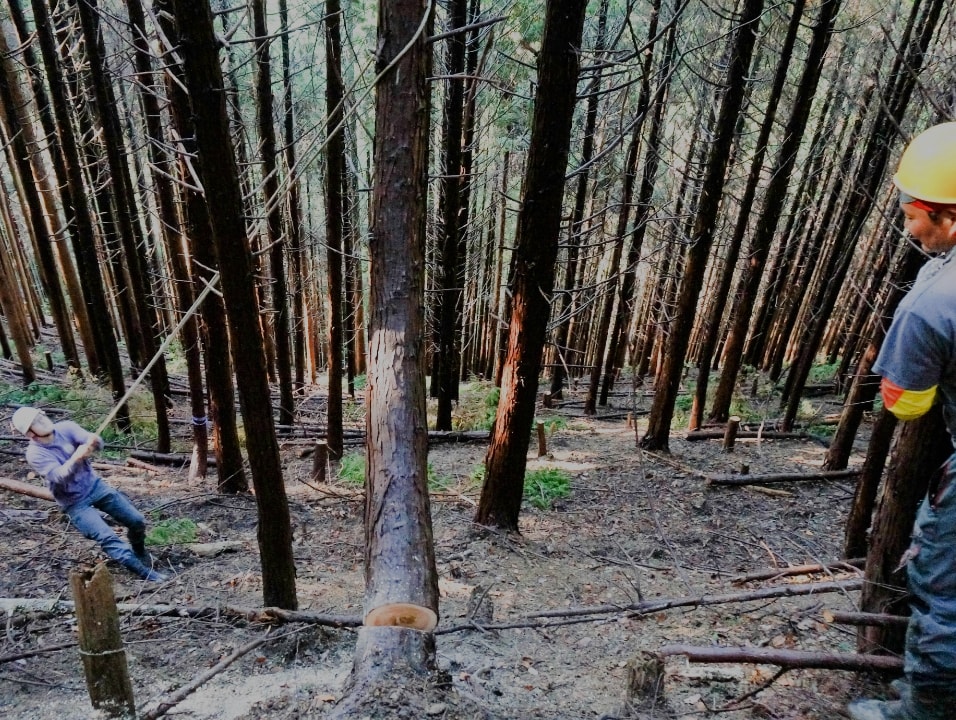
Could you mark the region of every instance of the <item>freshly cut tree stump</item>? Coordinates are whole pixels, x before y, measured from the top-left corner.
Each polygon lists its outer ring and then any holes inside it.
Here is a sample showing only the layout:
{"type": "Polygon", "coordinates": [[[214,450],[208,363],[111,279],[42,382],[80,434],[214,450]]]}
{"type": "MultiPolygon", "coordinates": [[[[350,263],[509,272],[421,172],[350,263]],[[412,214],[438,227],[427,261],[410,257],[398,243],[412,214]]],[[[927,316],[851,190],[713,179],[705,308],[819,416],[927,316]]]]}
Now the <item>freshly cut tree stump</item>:
{"type": "Polygon", "coordinates": [[[79,636],[79,645],[88,691],[93,707],[115,717],[134,716],[135,706],[119,624],[111,576],[104,564],[99,564],[92,573],[71,572],[70,582],[75,604],[79,636]]]}
{"type": "Polygon", "coordinates": [[[413,629],[425,632],[431,632],[437,626],[438,618],[436,613],[429,608],[409,603],[391,603],[375,608],[366,615],[363,623],[367,626],[390,627],[401,627],[413,629]]]}

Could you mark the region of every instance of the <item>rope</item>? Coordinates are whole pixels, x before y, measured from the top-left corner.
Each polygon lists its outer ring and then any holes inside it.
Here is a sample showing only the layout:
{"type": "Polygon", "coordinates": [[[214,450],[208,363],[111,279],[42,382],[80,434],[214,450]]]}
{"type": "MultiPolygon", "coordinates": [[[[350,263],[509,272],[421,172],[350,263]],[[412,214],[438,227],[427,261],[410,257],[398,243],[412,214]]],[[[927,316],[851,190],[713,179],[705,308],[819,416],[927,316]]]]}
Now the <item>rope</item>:
{"type": "Polygon", "coordinates": [[[167,336],[153,357],[130,386],[122,398],[117,402],[94,432],[98,437],[115,418],[120,409],[129,399],[137,387],[142,383],[150,369],[155,365],[189,319],[195,314],[199,307],[209,294],[214,291],[215,286],[218,282],[221,273],[216,272],[210,279],[191,307],[187,310],[178,324],[167,336]]]}

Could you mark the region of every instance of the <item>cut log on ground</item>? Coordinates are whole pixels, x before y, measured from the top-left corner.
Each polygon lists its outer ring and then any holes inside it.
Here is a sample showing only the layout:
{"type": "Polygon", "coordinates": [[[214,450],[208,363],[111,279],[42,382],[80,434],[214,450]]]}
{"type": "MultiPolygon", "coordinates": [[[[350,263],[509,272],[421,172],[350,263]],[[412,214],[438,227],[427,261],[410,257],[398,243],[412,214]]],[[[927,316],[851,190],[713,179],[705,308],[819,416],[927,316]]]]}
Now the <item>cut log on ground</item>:
{"type": "MultiPolygon", "coordinates": [[[[129,453],[131,458],[156,465],[162,465],[178,467],[184,467],[190,464],[192,458],[191,453],[162,453],[139,450],[135,450],[129,453]]],[[[207,457],[207,464],[213,468],[216,464],[216,460],[214,456],[207,457]]]]}
{"type": "Polygon", "coordinates": [[[0,489],[3,489],[43,500],[54,501],[54,499],[51,492],[45,488],[9,478],[0,478],[0,489]]]}
{"type": "Polygon", "coordinates": [[[731,582],[735,584],[772,579],[787,576],[826,572],[835,570],[846,571],[856,571],[861,569],[865,562],[865,558],[856,558],[827,564],[808,564],[778,568],[772,568],[762,571],[731,578],[731,582]]]}
{"type": "MultiPolygon", "coordinates": [[[[811,435],[802,432],[764,431],[757,431],[739,430],[736,435],[736,439],[813,439],[811,435]]],[[[725,429],[719,430],[699,430],[687,433],[684,438],[689,441],[714,440],[718,439],[723,440],[725,436],[725,429]]]]}
{"type": "Polygon", "coordinates": [[[835,471],[824,471],[812,473],[784,473],[762,474],[706,474],[702,475],[708,484],[733,485],[741,486],[746,485],[781,483],[807,481],[838,480],[857,477],[860,473],[860,469],[848,469],[835,471]]]}
{"type": "Polygon", "coordinates": [[[682,655],[692,662],[717,663],[741,663],[768,664],[788,668],[808,668],[859,671],[896,672],[902,671],[903,665],[901,658],[883,655],[830,653],[743,647],[703,647],[680,644],[663,646],[658,652],[663,657],[682,655]]]}
{"type": "Polygon", "coordinates": [[[909,617],[880,613],[853,612],[830,610],[825,610],[823,614],[825,622],[847,625],[874,627],[887,627],[900,628],[908,625],[909,617]]]}

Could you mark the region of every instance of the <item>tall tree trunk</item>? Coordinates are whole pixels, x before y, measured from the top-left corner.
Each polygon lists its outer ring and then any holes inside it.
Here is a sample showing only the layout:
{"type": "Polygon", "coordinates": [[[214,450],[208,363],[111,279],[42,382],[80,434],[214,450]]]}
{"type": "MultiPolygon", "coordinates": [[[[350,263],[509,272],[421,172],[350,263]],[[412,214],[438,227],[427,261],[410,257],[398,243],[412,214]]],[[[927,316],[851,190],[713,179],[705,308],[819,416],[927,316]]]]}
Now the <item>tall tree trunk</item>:
{"type": "MultiPolygon", "coordinates": [[[[463,176],[462,171],[462,141],[465,95],[465,82],[463,76],[465,69],[466,34],[459,32],[447,40],[446,74],[451,76],[446,80],[442,127],[443,145],[442,172],[439,184],[439,218],[440,286],[434,296],[438,302],[435,342],[437,349],[433,356],[432,396],[437,397],[436,430],[452,430],[452,403],[458,396],[459,371],[461,360],[461,337],[462,289],[465,279],[462,239],[465,231],[461,221],[463,176]]],[[[468,0],[451,0],[448,12],[448,31],[454,31],[467,23],[468,0]]]]}
{"type": "MultiPolygon", "coordinates": [[[[714,300],[699,351],[698,375],[689,424],[690,429],[697,429],[702,424],[714,353],[717,345],[721,320],[724,314],[727,298],[736,269],[737,261],[750,219],[751,209],[761,177],[764,159],[777,114],[777,109],[792,62],[792,54],[806,0],[795,0],[790,20],[780,53],[773,83],[768,98],[763,120],[756,141],[746,185],[739,203],[738,216],[728,246],[727,255],[718,286],[712,294],[714,300]]],[[[815,82],[811,88],[800,87],[806,94],[802,105],[799,96],[795,102],[795,107],[805,107],[808,111],[815,86],[815,82]]],[[[791,136],[785,131],[784,136],[788,142],[799,143],[808,116],[804,115],[795,141],[790,140],[791,136]]],[[[743,274],[754,273],[759,257],[754,257],[752,244],[747,270],[743,274]]],[[[732,315],[748,316],[751,305],[744,305],[745,310],[738,305],[732,315]]],[[[822,55],[817,63],[817,78],[822,64],[822,55]]],[[[761,267],[757,280],[763,275],[761,267]]],[[[783,203],[770,203],[774,207],[783,203]]],[[[784,185],[782,195],[787,190],[784,185]]]]}
{"type": "Polygon", "coordinates": [[[271,407],[271,400],[254,288],[251,253],[243,221],[242,196],[237,165],[230,137],[223,82],[209,2],[174,0],[173,5],[180,36],[186,83],[192,104],[195,136],[202,161],[201,177],[209,205],[212,234],[221,273],[221,283],[233,345],[232,349],[259,519],[258,534],[265,604],[291,609],[297,607],[291,525],[271,407]]]}
{"type": "MultiPolygon", "coordinates": [[[[152,179],[165,249],[172,270],[177,304],[181,313],[187,313],[195,299],[178,211],[175,190],[172,184],[173,168],[167,153],[160,108],[154,84],[163,82],[154,75],[144,14],[140,0],[125,0],[133,32],[134,58],[147,134],[147,149],[151,166],[155,169],[152,179]]],[[[187,376],[190,394],[191,425],[193,434],[193,451],[189,474],[191,480],[205,478],[207,471],[208,439],[198,320],[195,315],[187,319],[182,328],[181,340],[187,367],[187,376]]]]}
{"type": "Polygon", "coordinates": [[[129,289],[142,331],[141,343],[145,352],[144,365],[155,358],[149,377],[157,423],[157,451],[169,452],[171,439],[167,405],[170,392],[164,354],[157,354],[159,326],[158,316],[150,311],[146,296],[147,278],[145,255],[143,249],[146,240],[137,231],[139,225],[132,220],[136,209],[128,165],[122,152],[125,147],[115,98],[109,76],[99,24],[99,18],[95,0],[79,0],[78,7],[96,100],[103,129],[111,183],[115,196],[116,212],[130,283],[129,289]]]}
{"type": "MultiPolygon", "coordinates": [[[[232,494],[247,492],[248,487],[238,434],[232,366],[230,355],[231,342],[227,329],[225,309],[220,293],[210,293],[199,309],[204,323],[200,329],[205,360],[204,364],[209,395],[209,409],[216,460],[218,492],[232,494]]],[[[212,244],[208,205],[200,187],[201,163],[190,119],[191,113],[189,99],[184,90],[185,80],[182,65],[173,63],[168,66],[166,85],[173,124],[180,143],[180,173],[185,182],[182,188],[187,237],[191,254],[195,262],[194,278],[205,285],[212,282],[217,262],[212,244]]],[[[179,45],[178,30],[173,20],[172,0],[154,0],[154,6],[163,34],[172,46],[165,48],[169,57],[173,57],[171,50],[179,45]]],[[[195,416],[193,423],[205,422],[203,417],[195,416]]]]}
{"type": "Polygon", "coordinates": [[[821,73],[823,60],[829,43],[835,18],[840,6],[840,0],[825,0],[820,9],[804,68],[789,119],[783,135],[784,139],[774,165],[762,208],[748,252],[747,265],[740,279],[735,297],[730,330],[724,348],[722,369],[710,416],[717,420],[726,420],[742,360],[744,342],[769,252],[784,205],[784,201],[798,149],[807,125],[813,98],[821,73]]]}
{"type": "Polygon", "coordinates": [[[825,291],[814,296],[815,301],[810,305],[811,317],[815,318],[801,340],[799,357],[792,366],[787,382],[788,402],[783,419],[783,428],[791,428],[796,417],[801,393],[811,369],[825,328],[825,319],[830,314],[847,271],[852,253],[852,244],[866,220],[884,174],[892,143],[916,85],[926,51],[933,36],[944,4],[943,0],[930,0],[920,7],[914,6],[912,13],[913,38],[905,41],[897,55],[893,77],[894,84],[881,100],[881,114],[872,133],[868,137],[854,180],[849,185],[851,192],[834,233],[833,271],[825,273],[825,291]]]}
{"type": "Polygon", "coordinates": [[[282,223],[282,202],[280,198],[275,128],[273,120],[273,99],[271,73],[270,39],[266,19],[265,0],[252,0],[252,7],[255,41],[257,111],[261,158],[263,169],[263,190],[270,263],[274,336],[279,390],[279,425],[292,428],[295,418],[295,412],[292,383],[292,367],[288,296],[282,223]]]}
{"type": "MultiPolygon", "coordinates": [[[[91,374],[96,377],[103,373],[102,363],[96,354],[96,344],[76,268],[66,242],[67,235],[73,236],[75,229],[73,204],[70,196],[68,178],[59,142],[48,143],[49,151],[53,166],[57,189],[45,170],[40,171],[34,170],[43,198],[43,202],[63,275],[64,280],[91,374]],[[65,224],[61,222],[58,207],[62,207],[65,224]]],[[[19,0],[8,0],[7,5],[23,49],[23,63],[27,70],[43,134],[51,139],[56,137],[56,127],[40,69],[31,41],[32,34],[28,27],[19,0]]],[[[31,159],[38,167],[41,163],[38,154],[40,145],[37,141],[28,117],[26,104],[21,103],[16,105],[21,124],[29,147],[37,149],[31,159]]]]}
{"type": "MultiPolygon", "coordinates": [[[[53,108],[73,207],[76,232],[72,237],[74,253],[79,267],[87,312],[93,332],[97,358],[105,364],[114,401],[119,401],[125,394],[125,381],[116,340],[113,332],[95,245],[93,224],[88,197],[84,183],[79,153],[68,110],[62,73],[58,60],[49,12],[42,0],[31,0],[42,55],[50,87],[51,104],[53,108]]],[[[117,425],[125,432],[131,428],[128,406],[124,404],[116,414],[117,425]]]]}
{"type": "Polygon", "coordinates": [[[554,279],[554,268],[559,240],[564,178],[567,166],[579,64],[579,52],[587,0],[548,1],[538,64],[538,92],[535,101],[527,164],[523,205],[519,215],[514,251],[515,267],[507,356],[502,379],[500,397],[489,449],[485,459],[486,473],[475,522],[517,531],[531,429],[533,422],[540,369],[554,279]]]}
{"type": "Polygon", "coordinates": [[[662,366],[658,371],[654,399],[646,433],[641,441],[642,448],[668,450],[670,427],[692,326],[717,221],[725,174],[735,133],[736,120],[744,98],[749,68],[757,33],[757,25],[763,9],[763,0],[746,0],[737,29],[728,46],[729,64],[726,81],[727,88],[722,99],[709,154],[686,262],[678,296],[678,304],[671,324],[662,366]]]}
{"type": "Polygon", "coordinates": [[[8,153],[12,159],[11,166],[20,177],[18,186],[22,191],[26,216],[34,241],[42,285],[51,309],[66,362],[71,368],[80,369],[80,363],[67,305],[60,283],[53,246],[54,240],[50,234],[45,220],[42,203],[30,158],[31,154],[27,141],[27,131],[32,137],[32,128],[28,131],[22,124],[17,109],[25,110],[26,103],[11,61],[10,52],[5,33],[0,29],[0,62],[2,66],[0,73],[0,108],[3,112],[3,122],[9,142],[8,153]]]}
{"type": "Polygon", "coordinates": [[[409,688],[434,672],[434,626],[431,622],[414,629],[400,619],[379,624],[375,619],[398,605],[417,608],[415,615],[437,618],[438,590],[427,483],[427,431],[424,354],[424,245],[427,172],[429,46],[425,37],[430,21],[426,0],[390,0],[379,5],[377,72],[383,76],[377,88],[375,119],[373,204],[370,243],[370,357],[368,366],[365,528],[365,624],[359,631],[352,674],[346,694],[331,715],[337,719],[379,715],[362,709],[376,702],[375,689],[386,682],[409,688]]]}
{"type": "Polygon", "coordinates": [[[303,289],[305,282],[303,273],[304,251],[302,240],[302,215],[299,176],[301,172],[297,165],[295,129],[294,94],[292,82],[289,40],[290,31],[288,19],[287,0],[279,0],[284,95],[283,104],[283,121],[285,152],[288,180],[288,225],[290,274],[290,291],[291,305],[290,320],[292,327],[292,352],[295,371],[294,390],[301,391],[305,382],[305,333],[303,289]]]}
{"type": "Polygon", "coordinates": [[[571,320],[575,313],[580,285],[577,281],[579,258],[579,249],[583,239],[583,220],[588,189],[589,167],[594,151],[594,138],[599,106],[602,75],[602,65],[607,23],[608,0],[601,0],[598,18],[598,28],[594,54],[597,67],[584,95],[588,97],[583,140],[581,151],[581,164],[583,168],[578,173],[568,241],[566,266],[562,291],[558,294],[559,304],[555,320],[557,324],[554,341],[556,360],[553,365],[549,392],[552,397],[560,397],[565,376],[565,359],[568,354],[571,320]]]}
{"type": "Polygon", "coordinates": [[[328,375],[327,437],[330,459],[337,460],[343,456],[343,324],[342,317],[343,257],[343,191],[346,166],[343,120],[344,116],[344,87],[342,76],[340,26],[341,7],[338,0],[326,0],[326,93],[327,131],[325,184],[326,194],[326,235],[329,314],[328,339],[328,375]]]}

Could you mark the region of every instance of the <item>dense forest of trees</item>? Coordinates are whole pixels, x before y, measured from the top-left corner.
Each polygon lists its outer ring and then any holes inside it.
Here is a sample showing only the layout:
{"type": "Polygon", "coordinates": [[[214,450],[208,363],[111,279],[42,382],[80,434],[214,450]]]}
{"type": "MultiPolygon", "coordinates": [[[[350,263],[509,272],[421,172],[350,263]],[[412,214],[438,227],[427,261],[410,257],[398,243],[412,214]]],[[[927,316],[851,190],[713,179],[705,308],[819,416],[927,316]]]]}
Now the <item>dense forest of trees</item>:
{"type": "MultiPolygon", "coordinates": [[[[923,258],[903,237],[889,180],[895,158],[911,133],[954,115],[956,16],[943,0],[697,3],[675,0],[393,2],[270,0],[6,0],[0,9],[0,125],[4,150],[0,178],[0,349],[31,383],[41,327],[54,325],[60,365],[107,385],[118,402],[148,363],[160,451],[169,447],[168,380],[161,344],[175,332],[188,372],[197,475],[203,475],[208,417],[222,492],[247,489],[236,418],[238,395],[252,484],[257,492],[266,603],[295,608],[294,571],[276,437],[295,423],[302,387],[328,374],[328,446],[333,459],[342,453],[342,398],[369,372],[368,542],[382,542],[385,498],[398,491],[422,543],[430,544],[423,479],[425,388],[437,399],[437,429],[452,429],[460,381],[479,376],[503,385],[478,520],[516,530],[527,441],[542,373],[554,398],[572,381],[587,388],[586,413],[606,405],[616,382],[656,388],[643,447],[667,451],[678,396],[696,368],[691,426],[728,419],[743,379],[758,370],[783,387],[782,426],[792,427],[815,362],[836,366],[849,400],[826,464],[840,469],[876,387],[869,371],[888,319],[923,258]]],[[[369,549],[370,602],[434,605],[433,568],[425,567],[408,594],[374,577],[379,549],[369,549]]],[[[865,530],[875,491],[862,490],[854,512],[865,530]]]]}

